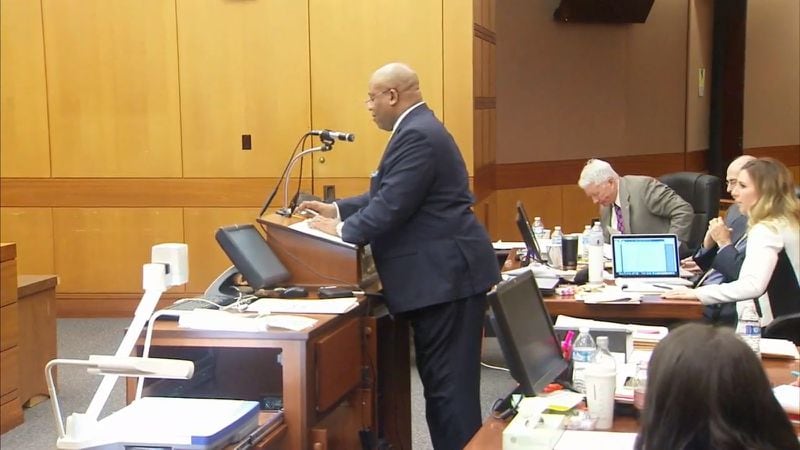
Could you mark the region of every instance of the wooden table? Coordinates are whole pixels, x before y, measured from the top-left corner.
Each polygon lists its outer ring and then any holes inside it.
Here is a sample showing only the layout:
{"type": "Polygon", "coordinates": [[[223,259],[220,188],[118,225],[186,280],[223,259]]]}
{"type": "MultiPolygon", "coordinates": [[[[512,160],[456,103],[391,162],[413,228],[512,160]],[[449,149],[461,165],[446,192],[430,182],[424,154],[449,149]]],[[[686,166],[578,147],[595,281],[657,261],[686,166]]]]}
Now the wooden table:
{"type": "MultiPolygon", "coordinates": [[[[410,448],[410,397],[408,334],[401,331],[387,338],[385,327],[374,317],[368,315],[366,302],[362,301],[358,308],[341,315],[307,315],[319,321],[312,328],[298,332],[275,329],[263,332],[241,332],[180,329],[176,322],[161,320],[155,324],[150,355],[156,357],[182,357],[191,352],[203,359],[204,352],[213,351],[213,364],[196,363],[195,378],[209,385],[194,386],[205,394],[223,398],[262,399],[267,394],[281,397],[287,429],[283,449],[302,450],[311,448],[346,449],[360,448],[358,431],[362,429],[383,430],[386,437],[398,448],[410,448]],[[382,338],[394,347],[392,358],[381,358],[382,338]],[[393,381],[381,380],[382,374],[391,374],[393,381]],[[382,415],[384,410],[392,416],[382,415]]],[[[156,390],[160,387],[176,385],[163,384],[161,379],[146,384],[144,395],[164,395],[156,390]]],[[[133,399],[135,379],[128,382],[128,401],[133,399]]],[[[136,353],[141,353],[141,339],[136,353]]]]}
{"type": "Polygon", "coordinates": [[[33,406],[49,398],[44,369],[45,365],[57,356],[57,341],[55,289],[58,282],[57,275],[20,275],[17,279],[20,330],[19,351],[25,357],[20,360],[20,390],[19,397],[22,404],[27,407],[33,406]]]}
{"type": "Polygon", "coordinates": [[[619,319],[624,320],[651,321],[668,321],[697,320],[702,318],[703,305],[698,300],[682,300],[664,299],[654,296],[643,296],[641,304],[586,304],[571,297],[545,296],[545,304],[551,316],[564,315],[590,319],[607,320],[619,319]]]}
{"type": "MultiPolygon", "coordinates": [[[[497,450],[502,448],[502,433],[510,420],[502,420],[489,417],[485,421],[482,427],[473,437],[464,450],[497,450]]],[[[795,379],[790,372],[797,369],[800,364],[799,360],[777,359],[764,358],[762,363],[769,379],[773,385],[778,385],[790,383],[795,379]]],[[[613,426],[610,431],[621,432],[638,432],[639,426],[638,422],[635,418],[628,416],[615,416],[613,426]]],[[[800,429],[795,425],[795,431],[800,435],[800,429]]]]}

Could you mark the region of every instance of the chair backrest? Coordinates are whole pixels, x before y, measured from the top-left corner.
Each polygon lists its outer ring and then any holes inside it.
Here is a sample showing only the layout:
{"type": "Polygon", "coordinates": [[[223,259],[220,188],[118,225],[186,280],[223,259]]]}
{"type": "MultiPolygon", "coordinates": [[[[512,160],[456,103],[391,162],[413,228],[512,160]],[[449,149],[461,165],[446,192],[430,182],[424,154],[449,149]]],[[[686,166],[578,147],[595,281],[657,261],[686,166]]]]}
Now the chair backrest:
{"type": "Polygon", "coordinates": [[[696,250],[702,244],[709,221],[719,215],[719,205],[721,190],[721,183],[719,178],[713,175],[695,172],[678,172],[663,175],[659,180],[674,190],[677,194],[691,205],[694,211],[694,217],[688,245],[691,250],[696,250]]]}
{"type": "Polygon", "coordinates": [[[767,338],[786,339],[793,341],[796,345],[800,345],[800,312],[783,315],[775,318],[764,330],[763,336],[767,338]]]}

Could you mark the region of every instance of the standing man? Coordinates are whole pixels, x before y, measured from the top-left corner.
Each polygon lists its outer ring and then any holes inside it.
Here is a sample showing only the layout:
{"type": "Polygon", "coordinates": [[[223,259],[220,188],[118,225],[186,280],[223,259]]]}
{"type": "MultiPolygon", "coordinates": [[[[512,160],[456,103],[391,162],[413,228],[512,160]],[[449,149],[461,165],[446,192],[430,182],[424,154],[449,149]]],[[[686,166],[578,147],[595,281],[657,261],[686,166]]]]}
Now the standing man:
{"type": "Polygon", "coordinates": [[[689,255],[688,240],[690,236],[694,213],[691,206],[669,187],[652,177],[631,175],[620,177],[606,160],[590,159],[583,168],[578,184],[595,204],[599,204],[600,217],[606,242],[610,241],[610,234],[618,233],[627,234],[675,234],[680,242],[682,254],[689,255]]]}
{"type": "Polygon", "coordinates": [[[417,368],[423,383],[429,432],[435,449],[462,449],[481,425],[480,392],[480,351],[487,292],[501,279],[489,236],[472,211],[473,197],[469,191],[467,169],[455,141],[423,101],[417,74],[406,64],[390,63],[377,70],[369,81],[367,107],[378,127],[392,133],[377,169],[371,176],[369,193],[328,204],[312,201],[301,203],[297,210],[312,209],[320,214],[309,222],[311,227],[341,237],[344,241],[357,244],[370,244],[390,313],[408,319],[413,329],[417,368]]]}
{"type": "MultiPolygon", "coordinates": [[[[728,208],[724,221],[720,218],[711,219],[703,244],[692,257],[682,261],[682,266],[687,269],[707,272],[700,279],[696,286],[715,284],[728,283],[737,279],[745,256],[747,223],[747,216],[741,214],[738,204],[733,204],[728,208]]],[[[704,319],[709,322],[721,325],[735,326],[738,318],[735,303],[721,303],[704,306],[704,319]]],[[[746,163],[757,158],[749,155],[743,155],[730,162],[726,172],[726,190],[730,194],[737,181],[739,172],[746,163]]]]}

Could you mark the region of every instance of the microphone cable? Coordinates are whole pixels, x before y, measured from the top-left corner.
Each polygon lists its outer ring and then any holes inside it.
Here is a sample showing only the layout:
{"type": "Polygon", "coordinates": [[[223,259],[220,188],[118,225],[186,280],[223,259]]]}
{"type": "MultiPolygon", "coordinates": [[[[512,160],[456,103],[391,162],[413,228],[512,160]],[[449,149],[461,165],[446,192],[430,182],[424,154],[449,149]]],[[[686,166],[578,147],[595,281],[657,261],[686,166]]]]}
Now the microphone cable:
{"type": "Polygon", "coordinates": [[[310,136],[310,132],[305,132],[307,133],[303,134],[294,148],[286,165],[273,190],[262,207],[258,215],[259,218],[264,214],[273,200],[282,183],[288,172],[290,163],[300,148],[304,147],[306,139],[310,136]]]}

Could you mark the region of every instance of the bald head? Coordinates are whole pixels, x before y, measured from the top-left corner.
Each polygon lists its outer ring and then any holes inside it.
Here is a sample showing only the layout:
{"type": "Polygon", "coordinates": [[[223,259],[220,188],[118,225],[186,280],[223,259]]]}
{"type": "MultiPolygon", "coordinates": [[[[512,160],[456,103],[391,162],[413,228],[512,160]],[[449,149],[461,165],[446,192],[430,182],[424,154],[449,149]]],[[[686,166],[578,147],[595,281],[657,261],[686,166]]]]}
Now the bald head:
{"type": "Polygon", "coordinates": [[[748,162],[757,159],[753,156],[749,155],[741,155],[732,161],[729,165],[726,172],[726,188],[727,192],[731,193],[738,177],[739,173],[744,165],[748,162]]]}
{"type": "Polygon", "coordinates": [[[385,65],[375,71],[369,81],[368,92],[369,99],[367,105],[378,127],[384,130],[391,131],[395,123],[402,113],[415,104],[423,100],[417,74],[411,67],[403,63],[394,62],[385,65]]]}

